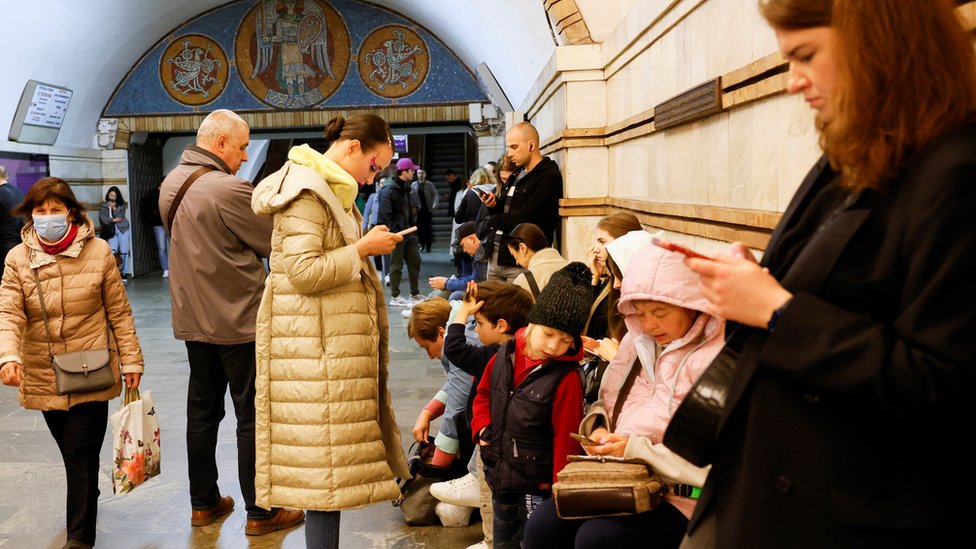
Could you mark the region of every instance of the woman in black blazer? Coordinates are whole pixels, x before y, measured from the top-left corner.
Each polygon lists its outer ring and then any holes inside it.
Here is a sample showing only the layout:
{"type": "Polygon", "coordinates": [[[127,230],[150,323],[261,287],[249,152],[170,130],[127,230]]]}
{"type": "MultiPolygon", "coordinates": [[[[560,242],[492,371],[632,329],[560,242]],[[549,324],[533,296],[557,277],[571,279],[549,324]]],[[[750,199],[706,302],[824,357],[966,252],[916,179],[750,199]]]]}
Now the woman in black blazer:
{"type": "Polygon", "coordinates": [[[759,548],[770,547],[942,547],[957,539],[969,539],[976,479],[972,456],[963,450],[976,422],[976,65],[972,40],[957,20],[950,0],[761,0],[759,9],[774,30],[789,67],[788,92],[802,95],[815,111],[824,155],[804,180],[773,234],[760,266],[743,245],[714,261],[687,258],[686,263],[699,274],[715,314],[740,324],[730,331],[724,357],[736,360],[711,458],[713,465],[683,547],[759,548]]]}

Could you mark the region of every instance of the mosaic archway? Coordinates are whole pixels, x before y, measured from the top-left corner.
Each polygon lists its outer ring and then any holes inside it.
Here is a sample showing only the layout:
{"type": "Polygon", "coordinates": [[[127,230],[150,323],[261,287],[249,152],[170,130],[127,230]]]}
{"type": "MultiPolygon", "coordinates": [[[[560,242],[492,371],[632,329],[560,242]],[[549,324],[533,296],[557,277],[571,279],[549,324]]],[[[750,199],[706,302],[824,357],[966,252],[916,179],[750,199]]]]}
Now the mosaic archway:
{"type": "Polygon", "coordinates": [[[226,54],[219,44],[209,37],[198,34],[188,34],[176,38],[164,51],[159,62],[159,75],[161,84],[170,97],[180,103],[190,106],[204,105],[217,99],[226,87],[229,67],[226,54]]]}
{"type": "Polygon", "coordinates": [[[427,45],[418,33],[405,26],[399,25],[389,25],[374,30],[364,39],[358,57],[359,75],[367,89],[383,98],[396,99],[408,96],[420,87],[426,79],[430,66],[430,57],[427,45]]]}
{"type": "Polygon", "coordinates": [[[289,109],[301,109],[316,105],[334,94],[343,81],[348,70],[351,46],[348,29],[338,11],[322,0],[261,0],[245,14],[238,31],[235,42],[235,60],[238,71],[247,90],[257,99],[268,106],[289,109]]]}

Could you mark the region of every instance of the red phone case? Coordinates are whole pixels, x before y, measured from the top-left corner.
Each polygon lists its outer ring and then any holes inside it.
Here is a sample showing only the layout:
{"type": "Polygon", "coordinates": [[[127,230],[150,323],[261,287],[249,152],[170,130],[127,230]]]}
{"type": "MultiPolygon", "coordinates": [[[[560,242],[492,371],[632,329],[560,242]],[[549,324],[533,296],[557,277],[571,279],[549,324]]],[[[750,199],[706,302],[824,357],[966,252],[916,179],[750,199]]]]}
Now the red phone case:
{"type": "Polygon", "coordinates": [[[697,258],[708,260],[714,260],[712,258],[675,243],[657,238],[653,238],[651,243],[668,250],[683,254],[688,257],[697,258]]]}

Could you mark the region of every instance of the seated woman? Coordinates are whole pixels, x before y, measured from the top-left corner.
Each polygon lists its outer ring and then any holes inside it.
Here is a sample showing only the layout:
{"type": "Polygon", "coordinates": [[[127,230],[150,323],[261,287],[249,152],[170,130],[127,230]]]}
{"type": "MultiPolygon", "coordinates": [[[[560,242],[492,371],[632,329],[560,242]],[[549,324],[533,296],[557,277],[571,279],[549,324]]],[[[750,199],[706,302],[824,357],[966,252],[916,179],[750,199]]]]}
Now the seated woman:
{"type": "MultiPolygon", "coordinates": [[[[665,448],[661,441],[672,414],[700,375],[724,345],[724,320],[707,314],[708,300],[700,293],[697,276],[684,265],[684,256],[648,244],[634,254],[624,272],[618,309],[624,316],[628,330],[601,383],[600,400],[594,404],[581,423],[579,432],[599,443],[584,449],[590,454],[643,459],[670,482],[702,486],[707,470],[692,466],[665,448]],[[621,400],[620,392],[633,368],[637,368],[632,386],[621,400]],[[609,430],[611,416],[615,418],[615,430],[609,430]]],[[[664,501],[653,511],[635,515],[570,521],[558,518],[553,501],[544,502],[532,515],[526,527],[524,548],[563,547],[587,548],[605,547],[678,548],[697,500],[669,492],[664,501]]]]}
{"type": "Polygon", "coordinates": [[[587,250],[587,263],[593,274],[593,285],[599,287],[597,298],[594,302],[584,338],[584,346],[593,347],[591,343],[606,337],[614,337],[609,321],[609,313],[611,305],[615,306],[615,302],[611,297],[613,290],[613,277],[607,266],[608,255],[606,247],[617,239],[632,231],[643,231],[643,227],[637,218],[632,214],[624,212],[618,212],[605,217],[598,222],[594,235],[593,245],[587,250]]]}
{"type": "Polygon", "coordinates": [[[536,225],[529,223],[523,223],[515,226],[507,236],[509,249],[517,264],[526,270],[514,279],[513,283],[527,290],[535,299],[548,282],[552,274],[566,266],[569,262],[561,256],[558,250],[549,247],[549,243],[541,229],[536,225]]]}

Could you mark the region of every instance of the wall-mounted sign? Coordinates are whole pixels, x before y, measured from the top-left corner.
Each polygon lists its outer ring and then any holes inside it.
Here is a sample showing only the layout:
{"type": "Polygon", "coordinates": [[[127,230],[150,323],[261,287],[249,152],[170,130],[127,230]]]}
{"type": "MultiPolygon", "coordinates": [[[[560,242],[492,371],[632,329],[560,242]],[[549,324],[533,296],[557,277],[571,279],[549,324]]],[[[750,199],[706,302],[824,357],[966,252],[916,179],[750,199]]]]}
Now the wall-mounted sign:
{"type": "Polygon", "coordinates": [[[408,136],[405,134],[394,134],[393,139],[394,151],[397,153],[404,153],[408,152],[408,136]]]}
{"type": "Polygon", "coordinates": [[[17,108],[8,136],[8,140],[47,145],[53,145],[63,123],[72,94],[71,90],[66,88],[33,80],[29,80],[26,85],[17,108]]]}
{"type": "Polygon", "coordinates": [[[655,107],[654,125],[655,129],[663,129],[681,125],[718,112],[722,111],[722,101],[720,79],[716,78],[705,82],[678,95],[660,104],[655,107]]]}
{"type": "Polygon", "coordinates": [[[72,96],[72,91],[68,89],[37,83],[33,93],[24,123],[39,126],[54,128],[60,128],[64,120],[65,113],[72,96]]]}

